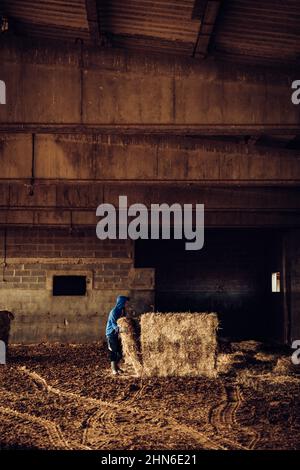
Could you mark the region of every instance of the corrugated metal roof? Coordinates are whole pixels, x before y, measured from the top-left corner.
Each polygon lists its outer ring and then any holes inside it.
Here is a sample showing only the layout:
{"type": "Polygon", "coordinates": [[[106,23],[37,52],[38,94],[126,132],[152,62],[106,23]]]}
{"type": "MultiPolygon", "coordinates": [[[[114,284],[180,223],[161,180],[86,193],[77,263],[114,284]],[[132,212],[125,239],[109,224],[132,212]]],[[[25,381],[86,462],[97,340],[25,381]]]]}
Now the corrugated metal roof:
{"type": "MultiPolygon", "coordinates": [[[[211,52],[225,59],[229,58],[237,62],[244,61],[255,63],[268,63],[294,65],[300,62],[300,0],[227,0],[223,0],[214,28],[217,1],[194,0],[97,0],[100,31],[108,36],[113,46],[128,49],[141,49],[145,51],[189,55],[196,51],[196,57],[205,56],[209,43],[211,52]],[[200,16],[206,10],[206,18],[200,31],[200,16]]],[[[17,34],[72,41],[81,39],[88,43],[92,43],[87,19],[86,0],[0,0],[0,11],[9,17],[12,28],[17,34]]]]}
{"type": "MultiPolygon", "coordinates": [[[[97,2],[100,27],[100,32],[108,34],[114,46],[137,49],[144,49],[157,52],[179,53],[187,55],[191,55],[196,40],[199,27],[199,19],[192,20],[192,14],[195,0],[102,0],[97,2]]],[[[85,0],[2,0],[2,10],[11,20],[11,24],[16,33],[31,36],[54,38],[66,40],[73,40],[80,38],[87,42],[91,42],[87,17],[85,0]]]]}
{"type": "Polygon", "coordinates": [[[85,0],[69,0],[65,1],[59,0],[53,0],[49,1],[45,0],[2,0],[1,3],[7,15],[17,18],[26,22],[37,24],[67,26],[71,27],[88,28],[85,9],[85,0]]]}
{"type": "Polygon", "coordinates": [[[104,3],[99,2],[100,16],[103,20],[104,29],[114,34],[140,35],[161,38],[168,40],[188,42],[194,42],[199,28],[199,21],[191,21],[194,1],[195,0],[111,0],[104,3]]]}
{"type": "Polygon", "coordinates": [[[217,51],[233,58],[255,62],[294,63],[300,60],[300,0],[273,1],[267,0],[229,0],[224,2],[215,29],[214,46],[217,51]]]}
{"type": "Polygon", "coordinates": [[[36,36],[71,40],[78,38],[89,40],[89,30],[86,13],[85,4],[85,0],[69,0],[65,1],[61,0],[1,0],[1,11],[11,19],[12,27],[16,32],[32,36],[36,36]]]}
{"type": "Polygon", "coordinates": [[[179,53],[187,55],[191,55],[194,44],[196,40],[199,27],[199,20],[192,20],[192,16],[194,0],[105,0],[98,3],[98,7],[100,22],[104,31],[110,34],[111,39],[114,46],[124,48],[129,48],[144,49],[155,52],[160,52],[179,53]]]}

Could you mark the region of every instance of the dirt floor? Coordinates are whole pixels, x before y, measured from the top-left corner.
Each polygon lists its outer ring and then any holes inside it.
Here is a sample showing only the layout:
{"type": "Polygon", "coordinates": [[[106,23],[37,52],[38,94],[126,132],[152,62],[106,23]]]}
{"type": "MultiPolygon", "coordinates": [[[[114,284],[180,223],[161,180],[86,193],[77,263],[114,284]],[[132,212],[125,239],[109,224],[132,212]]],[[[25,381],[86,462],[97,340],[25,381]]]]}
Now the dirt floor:
{"type": "Polygon", "coordinates": [[[254,342],[232,343],[222,342],[219,357],[219,375],[218,379],[196,378],[137,378],[129,368],[122,377],[112,377],[109,370],[106,349],[99,344],[81,345],[43,344],[32,346],[13,345],[10,349],[9,365],[0,367],[0,449],[300,449],[300,366],[292,366],[287,352],[254,342]]]}

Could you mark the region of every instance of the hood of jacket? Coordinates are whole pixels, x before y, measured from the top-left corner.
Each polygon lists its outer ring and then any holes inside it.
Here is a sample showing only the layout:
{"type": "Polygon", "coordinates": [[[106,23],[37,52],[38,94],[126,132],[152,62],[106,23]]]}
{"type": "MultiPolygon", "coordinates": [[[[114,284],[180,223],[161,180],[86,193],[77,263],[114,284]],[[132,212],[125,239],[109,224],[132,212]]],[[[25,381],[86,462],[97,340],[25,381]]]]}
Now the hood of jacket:
{"type": "Polygon", "coordinates": [[[120,295],[120,296],[117,297],[116,302],[115,308],[118,309],[123,309],[125,305],[126,301],[130,300],[129,299],[128,297],[120,295]]]}

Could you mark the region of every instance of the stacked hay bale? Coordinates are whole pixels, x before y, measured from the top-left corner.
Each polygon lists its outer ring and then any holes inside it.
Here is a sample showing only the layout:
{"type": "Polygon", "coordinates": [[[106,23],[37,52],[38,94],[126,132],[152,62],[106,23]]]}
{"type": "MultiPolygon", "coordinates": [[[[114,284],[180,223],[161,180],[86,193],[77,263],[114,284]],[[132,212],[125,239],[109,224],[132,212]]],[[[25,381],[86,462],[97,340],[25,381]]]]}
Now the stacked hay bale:
{"type": "Polygon", "coordinates": [[[136,335],[136,331],[134,325],[134,320],[127,318],[123,317],[118,320],[118,324],[120,328],[121,334],[121,338],[123,354],[124,360],[127,365],[132,365],[137,375],[142,375],[142,365],[141,361],[140,352],[138,348],[138,341],[136,335]]]}
{"type": "Polygon", "coordinates": [[[148,376],[196,376],[203,375],[209,377],[216,377],[217,373],[216,363],[217,353],[217,337],[218,319],[216,314],[212,313],[148,313],[141,316],[141,344],[143,363],[143,373],[148,376]]]}

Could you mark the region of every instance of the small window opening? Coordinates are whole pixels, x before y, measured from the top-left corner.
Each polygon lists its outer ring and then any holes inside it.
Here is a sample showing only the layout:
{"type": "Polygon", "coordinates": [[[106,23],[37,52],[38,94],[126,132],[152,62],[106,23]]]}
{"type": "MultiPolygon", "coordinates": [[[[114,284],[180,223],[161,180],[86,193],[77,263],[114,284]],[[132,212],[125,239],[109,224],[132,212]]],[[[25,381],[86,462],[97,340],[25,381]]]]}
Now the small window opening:
{"type": "Polygon", "coordinates": [[[69,275],[53,275],[53,296],[84,296],[86,293],[86,276],[73,275],[67,276],[69,275]]]}
{"type": "Polygon", "coordinates": [[[273,273],[272,274],[272,292],[280,292],[280,272],[275,272],[273,273]]]}

